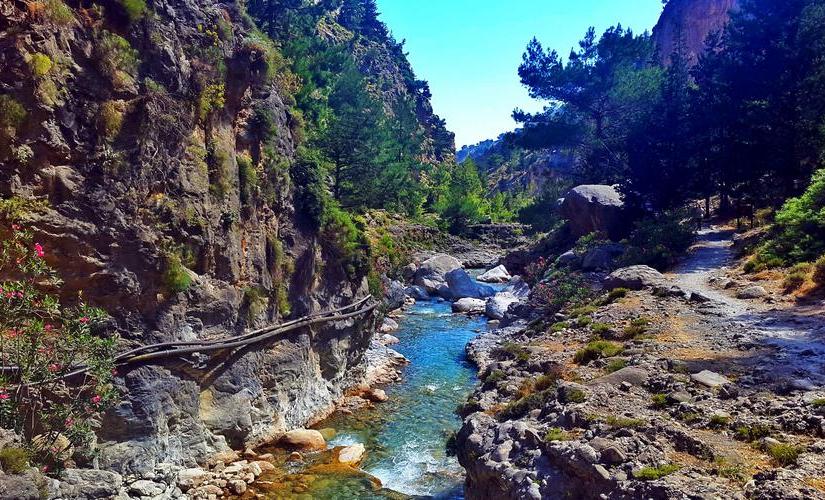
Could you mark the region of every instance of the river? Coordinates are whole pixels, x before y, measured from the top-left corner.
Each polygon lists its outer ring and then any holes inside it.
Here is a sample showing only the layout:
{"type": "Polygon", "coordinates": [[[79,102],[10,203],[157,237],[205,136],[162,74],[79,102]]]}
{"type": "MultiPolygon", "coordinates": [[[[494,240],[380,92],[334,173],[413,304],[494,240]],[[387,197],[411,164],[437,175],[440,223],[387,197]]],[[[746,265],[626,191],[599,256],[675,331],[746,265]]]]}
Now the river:
{"type": "Polygon", "coordinates": [[[330,465],[324,454],[310,458],[300,465],[284,461],[282,467],[292,474],[272,480],[273,486],[265,496],[269,498],[343,499],[430,497],[445,499],[463,499],[464,472],[455,458],[447,455],[445,445],[449,435],[460,428],[461,421],[454,411],[470,394],[477,380],[475,367],[466,359],[465,346],[472,339],[487,328],[486,319],[451,314],[450,302],[420,301],[405,311],[405,316],[399,321],[400,329],[393,334],[401,340],[394,348],[408,358],[410,363],[404,370],[402,382],[385,387],[390,401],[352,415],[335,415],[319,426],[335,429],[337,435],[329,441],[330,447],[364,443],[368,454],[361,466],[364,475],[353,474],[351,470],[330,465]],[[380,487],[370,477],[380,479],[380,487]]]}

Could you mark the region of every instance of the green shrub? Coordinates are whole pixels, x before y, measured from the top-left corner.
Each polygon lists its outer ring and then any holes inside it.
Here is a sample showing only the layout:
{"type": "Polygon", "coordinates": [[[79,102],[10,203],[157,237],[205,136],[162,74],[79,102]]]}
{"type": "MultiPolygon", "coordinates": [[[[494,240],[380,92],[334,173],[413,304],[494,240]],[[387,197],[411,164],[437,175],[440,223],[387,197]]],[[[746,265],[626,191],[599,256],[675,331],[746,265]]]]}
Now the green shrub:
{"type": "Polygon", "coordinates": [[[525,362],[529,361],[530,357],[530,352],[524,347],[513,342],[508,341],[508,342],[503,343],[500,347],[501,352],[505,353],[507,356],[520,362],[525,362]]]}
{"type": "Polygon", "coordinates": [[[573,308],[570,312],[570,316],[574,318],[592,314],[598,311],[598,307],[591,305],[583,306],[573,308]]]}
{"type": "Polygon", "coordinates": [[[0,136],[4,136],[10,138],[15,137],[19,128],[25,121],[27,113],[24,107],[17,101],[9,95],[0,95],[0,136]]]}
{"type": "Polygon", "coordinates": [[[680,466],[673,464],[668,464],[656,467],[644,467],[639,471],[634,473],[634,478],[647,481],[660,479],[679,470],[680,466]]]}
{"type": "Polygon", "coordinates": [[[825,255],[818,258],[814,264],[814,269],[813,273],[812,278],[815,283],[820,286],[825,286],[825,255]]]}
{"type": "Polygon", "coordinates": [[[789,270],[783,282],[783,286],[786,292],[791,292],[800,288],[805,283],[812,268],[812,264],[798,264],[789,270]]]}
{"type": "Polygon", "coordinates": [[[541,408],[548,397],[552,396],[553,391],[543,391],[528,395],[508,405],[500,412],[498,416],[501,421],[511,420],[519,418],[533,410],[541,408]]]}
{"type": "Polygon", "coordinates": [[[651,398],[651,402],[653,407],[659,409],[667,407],[671,404],[666,394],[654,394],[651,398]]]}
{"type": "Polygon", "coordinates": [[[238,167],[238,172],[240,187],[240,198],[243,203],[249,203],[255,189],[258,185],[258,173],[250,156],[245,154],[239,154],[235,156],[238,167]]]}
{"type": "Polygon", "coordinates": [[[34,53],[28,63],[33,76],[38,79],[46,76],[51,70],[53,66],[53,63],[51,59],[48,55],[41,53],[34,53]]]}
{"type": "Polygon", "coordinates": [[[802,447],[784,443],[767,446],[766,452],[768,453],[776,464],[781,467],[785,467],[796,464],[799,457],[803,450],[802,447]]]}
{"type": "Polygon", "coordinates": [[[561,371],[543,374],[536,378],[533,385],[536,391],[544,391],[553,388],[557,383],[561,376],[561,371]]]}
{"type": "Polygon", "coordinates": [[[502,370],[494,370],[490,372],[484,379],[484,383],[493,385],[500,381],[504,379],[506,375],[502,370]]]}
{"type": "Polygon", "coordinates": [[[587,397],[586,393],[582,390],[574,388],[566,391],[566,401],[570,403],[583,403],[586,401],[587,397]]]}
{"type": "Polygon", "coordinates": [[[201,121],[205,121],[214,111],[223,109],[225,105],[225,83],[217,83],[205,86],[201,91],[198,97],[198,116],[201,121]]]}
{"type": "Polygon", "coordinates": [[[545,442],[569,441],[575,438],[568,432],[562,429],[555,427],[551,427],[547,432],[544,438],[545,442]]]}
{"type": "Polygon", "coordinates": [[[593,322],[592,318],[588,316],[580,316],[576,321],[576,326],[581,327],[585,327],[589,325],[593,322]]]}
{"type": "Polygon", "coordinates": [[[132,48],[129,42],[119,35],[103,30],[97,41],[96,48],[96,57],[98,66],[102,73],[107,76],[115,87],[120,87],[130,81],[137,72],[139,63],[138,52],[132,48]]]}
{"type": "Polygon", "coordinates": [[[819,409],[820,408],[825,408],[825,398],[817,398],[819,399],[815,399],[811,402],[812,407],[819,409]]]}
{"type": "Polygon", "coordinates": [[[620,370],[628,366],[628,362],[623,359],[617,359],[611,361],[604,369],[606,373],[610,374],[620,370]]]}
{"type": "Polygon", "coordinates": [[[328,202],[324,213],[321,234],[327,248],[338,262],[342,264],[349,277],[354,279],[359,273],[365,273],[370,269],[369,252],[369,243],[363,231],[358,227],[350,214],[333,202],[328,202]]]}
{"type": "Polygon", "coordinates": [[[610,303],[614,302],[619,299],[626,297],[630,291],[629,289],[625,288],[615,288],[608,293],[607,298],[607,302],[610,303]]]}
{"type": "Polygon", "coordinates": [[[709,421],[709,425],[714,428],[722,428],[728,426],[730,422],[730,417],[723,415],[715,414],[711,416],[709,421]]]}
{"type": "Polygon", "coordinates": [[[135,22],[140,21],[144,17],[146,10],[146,4],[145,0],[118,0],[118,2],[128,18],[130,22],[135,22]]]}
{"type": "Polygon", "coordinates": [[[741,440],[751,442],[770,436],[772,431],[770,427],[764,424],[753,424],[751,425],[746,425],[738,426],[735,430],[735,436],[741,440]]]}
{"type": "Polygon", "coordinates": [[[672,265],[678,257],[688,250],[694,241],[696,224],[692,222],[691,215],[688,210],[681,209],[661,213],[654,216],[643,219],[635,224],[635,228],[629,237],[627,250],[620,259],[621,265],[630,265],[643,264],[662,270],[672,265]]]}
{"type": "Polygon", "coordinates": [[[98,128],[102,136],[107,139],[114,139],[120,132],[123,122],[123,113],[117,101],[108,100],[104,102],[100,107],[98,118],[98,128]]]}
{"type": "Polygon", "coordinates": [[[207,146],[207,153],[206,160],[210,185],[209,189],[212,195],[218,198],[224,198],[229,192],[231,188],[229,180],[231,161],[229,154],[217,142],[211,141],[207,146]]]}
{"type": "Polygon", "coordinates": [[[595,335],[602,336],[610,332],[612,328],[610,324],[598,322],[599,323],[594,323],[590,325],[591,330],[595,335]]]}
{"type": "Polygon", "coordinates": [[[188,289],[191,284],[192,278],[183,265],[181,256],[179,252],[173,252],[169,251],[164,256],[165,265],[164,278],[164,284],[169,291],[176,293],[182,292],[188,289]]]}
{"type": "Polygon", "coordinates": [[[562,331],[567,328],[568,325],[567,322],[557,322],[552,325],[550,329],[552,333],[557,333],[562,331]]]}
{"type": "Polygon", "coordinates": [[[42,0],[42,12],[44,17],[51,22],[58,25],[67,25],[74,20],[74,15],[71,9],[61,0],[42,0]]]}
{"type": "Polygon", "coordinates": [[[614,428],[638,428],[647,424],[644,420],[632,418],[615,416],[616,415],[611,415],[604,418],[605,423],[614,428]]]}
{"type": "Polygon", "coordinates": [[[25,472],[29,467],[29,452],[21,448],[10,447],[6,448],[0,449],[0,465],[3,471],[9,474],[19,474],[25,472]]]}
{"type": "Polygon", "coordinates": [[[584,364],[602,358],[614,357],[621,353],[623,349],[622,345],[615,342],[601,340],[591,342],[585,347],[577,351],[574,356],[574,361],[578,364],[584,364]]]}
{"type": "Polygon", "coordinates": [[[320,151],[302,146],[297,149],[298,160],[292,166],[290,174],[295,183],[296,191],[294,196],[296,213],[300,215],[303,221],[312,228],[317,230],[322,226],[326,205],[330,203],[325,184],[325,177],[328,164],[320,151]]]}

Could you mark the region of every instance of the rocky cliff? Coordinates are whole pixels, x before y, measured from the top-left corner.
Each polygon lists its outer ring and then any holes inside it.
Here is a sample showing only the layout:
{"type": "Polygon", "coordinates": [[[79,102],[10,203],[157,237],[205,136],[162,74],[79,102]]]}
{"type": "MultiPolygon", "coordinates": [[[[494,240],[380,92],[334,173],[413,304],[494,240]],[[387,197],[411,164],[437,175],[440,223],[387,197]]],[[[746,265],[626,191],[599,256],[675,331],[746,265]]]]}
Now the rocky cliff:
{"type": "MultiPolygon", "coordinates": [[[[189,0],[74,2],[13,0],[0,4],[0,91],[4,112],[12,110],[0,135],[0,195],[45,200],[49,208],[27,214],[32,228],[66,283],[62,293],[67,302],[81,298],[110,312],[110,332],[120,335],[123,349],[157,342],[193,340],[239,334],[249,328],[344,305],[369,293],[364,271],[347,263],[338,248],[305,223],[296,208],[292,172],[301,135],[300,119],[292,110],[293,76],[273,43],[258,31],[239,3],[189,0]]],[[[122,471],[146,471],[159,461],[190,464],[271,438],[326,411],[340,395],[363,375],[362,361],[373,332],[372,317],[295,332],[270,343],[208,358],[195,357],[131,368],[117,374],[123,401],[107,414],[100,431],[101,465],[122,471]]]]}
{"type": "Polygon", "coordinates": [[[658,50],[660,59],[664,65],[669,62],[671,56],[681,42],[688,57],[692,62],[696,62],[700,54],[704,51],[706,38],[709,34],[722,30],[729,19],[730,10],[738,7],[740,0],[670,0],[666,6],[657,24],[653,30],[653,38],[658,50]]]}

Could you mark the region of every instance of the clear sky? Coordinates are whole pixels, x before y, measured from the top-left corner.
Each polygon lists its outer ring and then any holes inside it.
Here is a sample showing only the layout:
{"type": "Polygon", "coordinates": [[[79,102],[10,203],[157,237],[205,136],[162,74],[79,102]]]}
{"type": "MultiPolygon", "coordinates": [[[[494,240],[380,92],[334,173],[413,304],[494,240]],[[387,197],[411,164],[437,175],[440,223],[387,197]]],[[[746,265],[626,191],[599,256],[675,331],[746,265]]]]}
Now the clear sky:
{"type": "Polygon", "coordinates": [[[662,10],[662,0],[378,0],[381,17],[398,40],[406,39],[406,50],[418,78],[429,80],[435,112],[447,121],[448,128],[455,132],[458,147],[495,137],[516,127],[510,115],[516,106],[531,111],[542,109],[542,104],[531,99],[518,80],[517,69],[528,41],[535,35],[547,47],[555,48],[565,57],[591,25],[600,33],[617,22],[638,32],[652,29],[662,10]]]}

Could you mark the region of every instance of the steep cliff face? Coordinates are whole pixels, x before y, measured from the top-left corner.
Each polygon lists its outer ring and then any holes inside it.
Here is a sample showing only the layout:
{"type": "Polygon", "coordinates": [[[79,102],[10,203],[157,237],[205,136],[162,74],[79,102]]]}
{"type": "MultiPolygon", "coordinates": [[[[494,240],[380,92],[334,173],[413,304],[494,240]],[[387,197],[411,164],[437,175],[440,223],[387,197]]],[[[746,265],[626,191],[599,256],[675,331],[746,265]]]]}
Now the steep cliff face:
{"type": "Polygon", "coordinates": [[[705,41],[708,35],[722,29],[728,21],[731,9],[735,9],[739,6],[740,0],[671,0],[666,6],[657,24],[653,30],[653,39],[657,46],[661,62],[666,65],[681,39],[687,55],[692,62],[696,61],[705,48],[705,41]]]}
{"type": "MultiPolygon", "coordinates": [[[[347,304],[369,292],[364,274],[347,266],[336,249],[303,224],[294,206],[290,167],[295,161],[299,129],[290,107],[289,72],[237,3],[206,0],[153,0],[144,12],[125,8],[142,2],[11,1],[0,4],[0,92],[6,105],[25,112],[0,134],[0,195],[47,200],[49,209],[29,215],[31,226],[65,281],[65,300],[83,299],[111,313],[111,330],[121,336],[123,349],[156,342],[185,341],[238,334],[246,329],[347,304]]],[[[100,431],[101,465],[125,471],[144,471],[161,461],[187,464],[270,438],[323,412],[363,374],[362,360],[373,332],[372,317],[296,332],[274,342],[208,358],[180,359],[152,366],[134,367],[117,374],[124,401],[108,413],[100,431]]]]}

